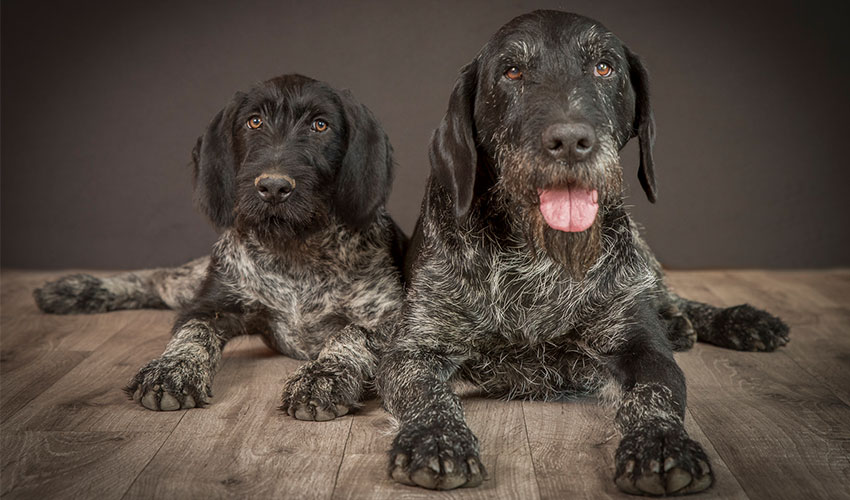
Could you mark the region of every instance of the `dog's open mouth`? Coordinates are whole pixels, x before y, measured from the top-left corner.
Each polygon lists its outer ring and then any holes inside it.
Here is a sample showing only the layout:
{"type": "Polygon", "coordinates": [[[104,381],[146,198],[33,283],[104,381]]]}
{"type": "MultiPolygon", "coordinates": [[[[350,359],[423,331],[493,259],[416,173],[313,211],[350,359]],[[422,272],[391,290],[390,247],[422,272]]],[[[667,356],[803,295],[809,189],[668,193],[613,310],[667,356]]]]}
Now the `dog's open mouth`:
{"type": "Polygon", "coordinates": [[[544,219],[550,228],[560,231],[569,232],[582,232],[591,227],[596,217],[598,209],[598,192],[594,189],[587,189],[574,184],[565,187],[538,189],[540,209],[544,219]]]}

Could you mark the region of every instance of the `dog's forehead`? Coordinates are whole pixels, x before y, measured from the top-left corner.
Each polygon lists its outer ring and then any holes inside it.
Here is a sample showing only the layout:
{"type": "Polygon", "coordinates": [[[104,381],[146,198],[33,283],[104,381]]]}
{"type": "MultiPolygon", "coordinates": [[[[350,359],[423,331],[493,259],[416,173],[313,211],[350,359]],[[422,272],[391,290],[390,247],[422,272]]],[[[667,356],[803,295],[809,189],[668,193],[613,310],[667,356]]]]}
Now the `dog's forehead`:
{"type": "Polygon", "coordinates": [[[505,24],[491,39],[485,48],[519,62],[529,62],[543,55],[548,55],[577,50],[583,53],[593,54],[607,50],[621,50],[622,44],[617,37],[600,23],[592,19],[575,14],[557,11],[536,11],[518,17],[505,24]]]}
{"type": "Polygon", "coordinates": [[[321,112],[332,113],[338,110],[339,98],[337,92],[326,84],[300,75],[285,75],[264,82],[254,87],[248,94],[246,100],[246,108],[272,107],[282,111],[300,111],[309,109],[321,112]]]}

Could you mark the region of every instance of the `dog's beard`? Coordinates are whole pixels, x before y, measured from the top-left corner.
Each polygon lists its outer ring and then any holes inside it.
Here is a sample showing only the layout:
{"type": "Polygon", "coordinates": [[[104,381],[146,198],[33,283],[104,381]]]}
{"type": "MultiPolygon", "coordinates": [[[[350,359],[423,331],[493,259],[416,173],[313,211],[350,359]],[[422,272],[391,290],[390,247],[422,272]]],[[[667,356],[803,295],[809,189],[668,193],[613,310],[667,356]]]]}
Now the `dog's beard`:
{"type": "Polygon", "coordinates": [[[236,208],[235,228],[241,234],[252,236],[263,246],[278,253],[283,253],[300,248],[309,237],[324,228],[328,227],[331,223],[328,211],[320,206],[315,206],[293,200],[287,200],[276,206],[268,205],[263,202],[251,198],[257,195],[248,192],[247,196],[237,201],[236,208]]]}
{"type": "Polygon", "coordinates": [[[616,148],[604,141],[590,160],[571,166],[549,161],[541,162],[538,155],[505,149],[501,149],[497,160],[500,173],[496,188],[498,197],[513,226],[520,229],[529,245],[537,249],[542,249],[549,257],[563,266],[573,279],[582,279],[590,268],[599,260],[603,249],[602,233],[606,207],[622,199],[622,176],[616,148]],[[553,229],[546,221],[540,209],[540,190],[546,188],[576,186],[597,191],[599,208],[591,226],[584,231],[570,232],[553,229]]]}

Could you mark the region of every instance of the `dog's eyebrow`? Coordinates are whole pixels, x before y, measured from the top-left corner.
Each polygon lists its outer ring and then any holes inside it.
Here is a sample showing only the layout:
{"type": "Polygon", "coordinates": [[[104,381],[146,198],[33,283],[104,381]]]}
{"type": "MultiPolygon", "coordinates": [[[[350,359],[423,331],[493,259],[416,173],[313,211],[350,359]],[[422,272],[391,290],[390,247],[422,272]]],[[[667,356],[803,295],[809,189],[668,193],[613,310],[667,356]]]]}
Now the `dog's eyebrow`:
{"type": "Polygon", "coordinates": [[[594,59],[604,57],[617,60],[614,62],[620,62],[621,57],[618,47],[621,44],[614,34],[599,26],[590,26],[577,37],[577,45],[583,57],[587,59],[594,59]]]}
{"type": "Polygon", "coordinates": [[[516,62],[521,62],[528,63],[534,58],[537,52],[537,48],[536,44],[530,43],[523,39],[515,39],[509,41],[506,45],[503,56],[509,57],[516,60],[516,62]]]}

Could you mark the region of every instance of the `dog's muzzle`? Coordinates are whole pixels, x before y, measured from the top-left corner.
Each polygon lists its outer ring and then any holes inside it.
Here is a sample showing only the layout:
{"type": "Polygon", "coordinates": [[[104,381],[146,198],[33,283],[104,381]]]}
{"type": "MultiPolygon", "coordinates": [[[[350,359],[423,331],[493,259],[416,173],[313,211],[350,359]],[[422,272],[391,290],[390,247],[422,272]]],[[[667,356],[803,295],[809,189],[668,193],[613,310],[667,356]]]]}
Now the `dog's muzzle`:
{"type": "Polygon", "coordinates": [[[254,183],[260,198],[265,202],[273,204],[282,202],[290,196],[295,187],[296,183],[294,179],[286,175],[280,174],[268,174],[264,173],[255,178],[254,183]]]}

